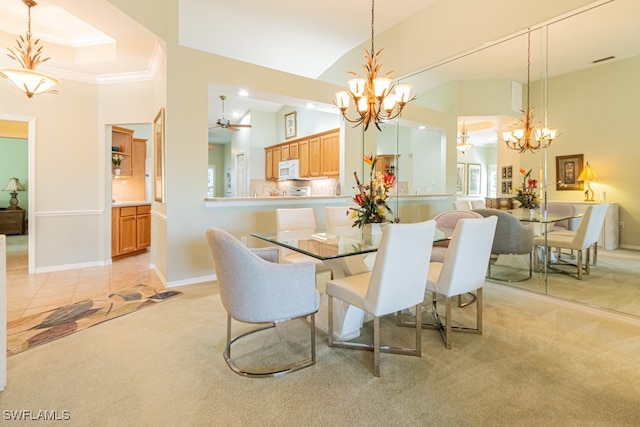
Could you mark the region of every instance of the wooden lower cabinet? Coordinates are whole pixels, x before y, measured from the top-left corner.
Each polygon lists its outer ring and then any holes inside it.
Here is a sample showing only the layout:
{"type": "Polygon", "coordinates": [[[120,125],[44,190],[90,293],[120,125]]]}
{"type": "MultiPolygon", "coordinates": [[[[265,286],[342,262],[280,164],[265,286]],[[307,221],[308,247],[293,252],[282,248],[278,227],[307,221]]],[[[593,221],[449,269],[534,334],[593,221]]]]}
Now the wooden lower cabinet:
{"type": "Polygon", "coordinates": [[[112,259],[118,259],[142,253],[150,246],[151,226],[150,213],[151,205],[141,205],[139,206],[116,207],[112,208],[112,259]]]}

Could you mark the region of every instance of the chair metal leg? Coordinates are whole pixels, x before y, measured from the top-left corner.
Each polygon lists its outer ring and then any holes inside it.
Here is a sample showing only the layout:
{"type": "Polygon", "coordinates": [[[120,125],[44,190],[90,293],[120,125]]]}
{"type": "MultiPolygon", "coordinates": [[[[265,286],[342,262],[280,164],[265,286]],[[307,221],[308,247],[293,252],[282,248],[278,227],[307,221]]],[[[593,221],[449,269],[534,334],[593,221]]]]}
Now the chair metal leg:
{"type": "Polygon", "coordinates": [[[578,280],[582,280],[583,260],[583,250],[578,250],[577,259],[577,272],[578,280]]]}
{"type": "MultiPolygon", "coordinates": [[[[476,291],[477,296],[476,303],[477,316],[476,317],[476,327],[472,328],[460,326],[452,326],[451,313],[452,297],[446,297],[445,314],[445,323],[442,323],[437,308],[437,294],[432,291],[431,305],[432,303],[432,316],[435,323],[427,323],[423,322],[419,325],[424,329],[435,329],[439,330],[440,334],[447,349],[451,349],[451,333],[455,332],[472,333],[482,335],[483,325],[483,316],[482,312],[483,298],[483,289],[479,287],[476,291]]],[[[400,322],[398,319],[398,325],[408,327],[415,327],[417,323],[400,322]]],[[[416,322],[419,319],[416,316],[416,322]]]]}
{"type": "Polygon", "coordinates": [[[275,323],[270,323],[266,326],[262,326],[256,329],[251,330],[232,339],[231,336],[231,326],[232,318],[228,313],[227,320],[227,342],[223,351],[223,355],[227,364],[231,370],[239,375],[254,378],[277,377],[314,365],[316,361],[315,328],[315,313],[311,313],[313,314],[300,316],[299,318],[303,317],[310,316],[310,321],[311,353],[310,358],[297,362],[273,371],[261,372],[255,372],[244,370],[236,366],[231,357],[231,350],[232,344],[249,335],[275,327],[275,323]]]}
{"type": "MultiPolygon", "coordinates": [[[[329,314],[328,335],[329,346],[342,348],[371,351],[374,351],[374,376],[380,377],[380,353],[389,353],[421,357],[421,350],[422,344],[421,337],[422,329],[420,321],[421,315],[421,304],[415,305],[415,322],[411,324],[416,328],[416,339],[415,348],[411,348],[384,346],[380,345],[380,328],[379,324],[380,316],[374,316],[373,321],[373,343],[371,344],[352,342],[337,340],[333,339],[333,308],[333,297],[328,295],[329,314]]],[[[406,326],[401,320],[402,312],[396,312],[397,324],[401,326],[406,326]]]]}
{"type": "Polygon", "coordinates": [[[374,333],[373,340],[374,362],[374,376],[379,377],[380,375],[380,340],[379,321],[379,317],[374,315],[373,324],[374,333]]]}
{"type": "Polygon", "coordinates": [[[333,298],[331,295],[327,295],[328,297],[328,345],[331,347],[335,346],[334,345],[333,330],[334,325],[333,318],[333,298]]]}
{"type": "Polygon", "coordinates": [[[445,327],[445,345],[447,349],[451,349],[451,331],[452,327],[451,322],[451,297],[446,297],[445,322],[446,322],[445,327]]]}

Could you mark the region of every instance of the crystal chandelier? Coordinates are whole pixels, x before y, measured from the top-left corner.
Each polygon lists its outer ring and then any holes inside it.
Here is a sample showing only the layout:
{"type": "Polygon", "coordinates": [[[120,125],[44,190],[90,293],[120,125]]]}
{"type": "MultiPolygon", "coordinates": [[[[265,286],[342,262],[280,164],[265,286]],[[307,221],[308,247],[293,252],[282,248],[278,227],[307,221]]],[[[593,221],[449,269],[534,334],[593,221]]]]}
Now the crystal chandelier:
{"type": "Polygon", "coordinates": [[[31,25],[31,8],[38,4],[33,0],[22,0],[24,4],[28,6],[28,28],[25,37],[21,36],[16,40],[17,48],[15,51],[8,47],[8,56],[20,64],[23,68],[12,68],[6,67],[0,68],[0,76],[10,81],[15,87],[24,92],[31,99],[35,94],[46,93],[56,93],[56,90],[50,89],[54,86],[60,84],[60,80],[47,74],[35,71],[35,67],[51,58],[41,58],[42,50],[42,46],[39,46],[40,39],[32,40],[31,25]]]}
{"type": "Polygon", "coordinates": [[[384,123],[399,116],[407,103],[412,101],[416,98],[410,94],[411,86],[402,84],[391,84],[390,71],[382,77],[378,77],[382,67],[378,62],[383,48],[376,52],[374,48],[374,6],[375,0],[372,0],[371,15],[371,51],[365,50],[366,64],[362,64],[367,74],[365,78],[358,77],[355,72],[348,72],[355,77],[348,81],[349,90],[337,92],[335,96],[334,103],[340,110],[345,120],[357,126],[363,124],[365,132],[372,122],[380,130],[380,123],[384,123]],[[350,102],[350,98],[354,100],[357,116],[352,119],[347,116],[347,112],[350,102]]]}
{"type": "Polygon", "coordinates": [[[464,121],[462,127],[459,137],[459,142],[457,146],[456,145],[457,150],[463,154],[467,154],[465,153],[470,150],[473,146],[473,144],[468,143],[469,135],[468,136],[468,131],[466,127],[464,121]]]}
{"type": "Polygon", "coordinates": [[[527,73],[527,105],[526,110],[521,110],[523,116],[518,120],[518,124],[515,129],[508,131],[502,133],[502,139],[508,147],[521,153],[528,151],[534,152],[538,149],[551,144],[558,134],[557,129],[541,128],[535,128],[534,119],[534,109],[530,107],[530,78],[531,56],[531,34],[529,30],[528,34],[527,73]],[[531,138],[535,135],[535,141],[531,138]]]}

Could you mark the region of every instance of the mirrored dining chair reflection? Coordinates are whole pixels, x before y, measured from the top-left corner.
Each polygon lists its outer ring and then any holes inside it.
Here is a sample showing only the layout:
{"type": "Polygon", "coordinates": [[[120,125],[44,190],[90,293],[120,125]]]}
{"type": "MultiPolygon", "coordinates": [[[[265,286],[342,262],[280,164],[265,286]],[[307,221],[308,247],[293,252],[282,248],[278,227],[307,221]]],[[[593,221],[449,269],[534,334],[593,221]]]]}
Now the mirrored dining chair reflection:
{"type": "Polygon", "coordinates": [[[314,365],[316,361],[315,315],[319,307],[320,297],[315,285],[315,269],[313,263],[278,264],[278,249],[273,247],[250,249],[226,231],[213,227],[206,231],[206,237],[214,263],[222,304],[227,313],[227,327],[226,342],[223,353],[226,363],[233,372],[243,376],[260,378],[279,376],[314,365]],[[242,348],[245,349],[255,342],[250,339],[255,333],[275,328],[277,324],[308,317],[310,322],[299,322],[310,330],[310,357],[299,358],[290,354],[290,348],[301,348],[299,341],[288,342],[286,336],[278,336],[276,347],[280,356],[262,356],[263,348],[257,344],[255,350],[241,354],[240,359],[252,361],[253,369],[238,367],[238,357],[232,358],[232,346],[239,341],[244,341],[242,348]],[[232,321],[262,325],[236,336],[232,337],[232,321]],[[284,366],[280,366],[281,360],[290,360],[284,366]]]}
{"type": "Polygon", "coordinates": [[[327,283],[326,293],[329,297],[329,321],[328,336],[329,346],[373,351],[373,374],[380,377],[380,352],[421,356],[421,331],[420,318],[425,289],[433,238],[435,233],[435,221],[431,220],[425,222],[410,224],[390,224],[384,227],[373,269],[366,272],[332,280],[327,283]],[[333,310],[334,298],[338,299],[363,310],[373,316],[373,335],[371,344],[335,340],[333,332],[334,325],[333,310]],[[415,348],[382,346],[380,336],[380,319],[386,315],[399,312],[406,309],[413,310],[415,321],[415,348]]]}
{"type": "Polygon", "coordinates": [[[543,253],[546,253],[546,262],[551,270],[571,275],[582,281],[584,274],[590,274],[590,266],[591,250],[595,261],[597,254],[597,245],[609,204],[588,205],[576,231],[553,231],[544,236],[535,237],[533,244],[537,247],[543,248],[543,253]],[[553,247],[559,249],[556,262],[552,264],[551,251],[553,247]],[[575,251],[575,255],[563,253],[562,249],[575,251]]]}
{"type": "Polygon", "coordinates": [[[533,241],[535,228],[533,223],[525,225],[509,212],[495,209],[477,209],[473,211],[484,217],[497,216],[497,224],[492,244],[491,255],[487,270],[487,278],[494,280],[508,282],[520,282],[532,279],[534,246],[533,241]],[[520,260],[523,256],[527,256],[527,275],[523,275],[520,260]],[[499,273],[495,273],[499,267],[499,273]]]}

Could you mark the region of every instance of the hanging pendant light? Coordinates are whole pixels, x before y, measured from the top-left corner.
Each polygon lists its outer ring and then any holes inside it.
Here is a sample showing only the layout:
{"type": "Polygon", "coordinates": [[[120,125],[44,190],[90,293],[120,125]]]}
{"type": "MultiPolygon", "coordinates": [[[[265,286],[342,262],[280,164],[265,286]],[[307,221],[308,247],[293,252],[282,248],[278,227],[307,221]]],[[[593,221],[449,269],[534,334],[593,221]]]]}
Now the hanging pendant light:
{"type": "Polygon", "coordinates": [[[383,48],[376,52],[374,48],[374,18],[375,0],[372,0],[371,17],[371,51],[365,51],[366,64],[362,65],[366,72],[366,78],[358,77],[356,73],[348,72],[355,77],[348,81],[349,90],[337,92],[335,96],[334,103],[340,110],[345,120],[358,126],[363,124],[365,132],[372,122],[380,130],[380,123],[385,123],[399,116],[407,103],[413,101],[416,97],[411,95],[411,86],[403,84],[391,84],[390,71],[383,77],[377,77],[381,71],[382,65],[378,64],[383,48]],[[352,119],[347,116],[347,111],[351,99],[354,100],[357,116],[352,119]]]}
{"type": "Polygon", "coordinates": [[[8,56],[20,64],[23,68],[14,68],[6,67],[0,68],[0,76],[6,79],[10,82],[18,89],[22,91],[31,99],[35,94],[46,93],[58,93],[52,87],[60,84],[60,80],[50,75],[36,71],[35,67],[51,58],[41,58],[43,46],[39,46],[40,39],[32,40],[31,25],[31,8],[38,4],[33,0],[22,0],[24,4],[28,6],[28,28],[25,37],[21,36],[16,40],[17,47],[16,51],[8,47],[8,56]]]}
{"type": "Polygon", "coordinates": [[[556,129],[544,128],[535,129],[534,116],[534,110],[530,105],[530,78],[531,56],[531,33],[529,30],[527,45],[527,78],[526,111],[521,109],[522,115],[515,129],[508,131],[502,133],[502,139],[506,144],[508,148],[515,150],[521,153],[528,151],[534,152],[538,149],[549,145],[559,135],[556,129]]]}
{"type": "Polygon", "coordinates": [[[468,142],[469,138],[468,131],[466,127],[464,122],[463,122],[460,134],[459,135],[459,142],[456,147],[456,148],[460,153],[465,154],[474,146],[468,142]]]}

